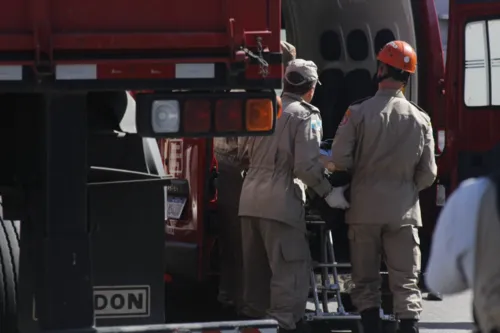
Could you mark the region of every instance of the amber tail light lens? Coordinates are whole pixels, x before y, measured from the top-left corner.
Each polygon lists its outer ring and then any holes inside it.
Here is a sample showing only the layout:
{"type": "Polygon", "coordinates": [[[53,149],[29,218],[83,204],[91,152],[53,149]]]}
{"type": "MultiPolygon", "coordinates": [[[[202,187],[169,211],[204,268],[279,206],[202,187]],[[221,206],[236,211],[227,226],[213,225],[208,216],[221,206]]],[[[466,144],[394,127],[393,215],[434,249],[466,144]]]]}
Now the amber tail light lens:
{"type": "Polygon", "coordinates": [[[246,129],[249,131],[268,131],[272,129],[274,120],[273,107],[273,102],[269,99],[250,99],[246,101],[246,129]]]}

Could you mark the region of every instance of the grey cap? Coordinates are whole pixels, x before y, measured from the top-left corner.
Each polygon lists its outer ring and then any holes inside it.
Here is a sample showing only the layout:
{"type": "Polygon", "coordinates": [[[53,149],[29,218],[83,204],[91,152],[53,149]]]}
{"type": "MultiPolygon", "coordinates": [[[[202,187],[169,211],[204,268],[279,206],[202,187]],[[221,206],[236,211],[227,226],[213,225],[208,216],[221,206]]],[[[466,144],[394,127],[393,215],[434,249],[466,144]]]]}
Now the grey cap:
{"type": "Polygon", "coordinates": [[[289,62],[285,74],[285,79],[289,84],[297,86],[303,84],[307,82],[314,81],[320,84],[319,79],[318,73],[317,71],[318,69],[316,65],[313,61],[309,61],[302,59],[296,59],[289,62]],[[300,82],[290,82],[288,79],[288,74],[293,73],[291,72],[295,72],[301,75],[305,79],[300,82]]]}

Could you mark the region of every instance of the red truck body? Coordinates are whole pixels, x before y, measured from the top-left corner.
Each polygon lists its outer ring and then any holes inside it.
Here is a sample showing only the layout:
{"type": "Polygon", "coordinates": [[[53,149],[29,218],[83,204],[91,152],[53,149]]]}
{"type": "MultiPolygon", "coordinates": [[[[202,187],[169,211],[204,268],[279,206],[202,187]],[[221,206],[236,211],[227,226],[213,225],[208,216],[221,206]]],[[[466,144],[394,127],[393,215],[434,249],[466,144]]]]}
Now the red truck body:
{"type": "Polygon", "coordinates": [[[278,86],[281,77],[280,42],[280,0],[257,0],[250,2],[238,2],[234,0],[188,1],[129,1],[125,4],[117,0],[101,1],[59,1],[37,0],[28,2],[5,2],[0,24],[0,66],[16,66],[23,65],[28,68],[20,72],[20,67],[1,67],[3,74],[0,81],[22,81],[31,88],[37,83],[39,89],[41,84],[33,77],[42,77],[47,83],[47,76],[52,77],[55,82],[64,81],[67,89],[76,86],[72,81],[88,81],[86,85],[79,84],[77,88],[95,88],[95,80],[100,81],[99,87],[105,89],[124,87],[141,89],[170,87],[174,89],[193,88],[192,82],[196,76],[203,81],[205,89],[211,86],[223,88],[268,87],[278,86]],[[259,73],[259,64],[251,62],[244,64],[249,59],[243,49],[257,51],[258,39],[262,45],[264,56],[269,65],[269,72],[265,80],[259,73]],[[202,64],[215,64],[215,69],[207,73],[207,69],[179,67],[178,64],[202,64]],[[175,83],[167,81],[177,79],[175,83]]]}

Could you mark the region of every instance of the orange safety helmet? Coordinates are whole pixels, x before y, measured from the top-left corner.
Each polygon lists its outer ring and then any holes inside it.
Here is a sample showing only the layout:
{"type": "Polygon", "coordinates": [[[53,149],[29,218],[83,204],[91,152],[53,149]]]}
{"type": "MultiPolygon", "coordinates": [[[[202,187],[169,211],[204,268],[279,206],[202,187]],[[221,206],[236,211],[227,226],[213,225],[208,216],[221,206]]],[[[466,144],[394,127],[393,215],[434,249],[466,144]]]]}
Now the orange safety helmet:
{"type": "Polygon", "coordinates": [[[377,60],[385,64],[393,67],[400,70],[410,73],[415,73],[417,65],[417,56],[412,46],[403,41],[398,40],[387,43],[377,55],[377,60]]]}

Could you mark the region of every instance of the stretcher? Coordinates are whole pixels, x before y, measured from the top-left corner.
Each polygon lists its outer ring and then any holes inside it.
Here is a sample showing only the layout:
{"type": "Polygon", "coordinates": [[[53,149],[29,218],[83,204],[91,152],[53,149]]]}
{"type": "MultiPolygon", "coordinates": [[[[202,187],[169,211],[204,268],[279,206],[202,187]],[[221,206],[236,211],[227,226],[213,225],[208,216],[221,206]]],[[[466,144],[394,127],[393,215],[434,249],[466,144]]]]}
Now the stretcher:
{"type": "MultiPolygon", "coordinates": [[[[306,215],[306,223],[308,231],[313,262],[310,274],[310,299],[305,318],[313,327],[313,332],[329,332],[333,329],[346,329],[355,332],[362,332],[359,314],[351,303],[349,293],[353,286],[350,276],[351,266],[349,262],[349,246],[347,238],[347,227],[344,221],[344,211],[332,209],[326,205],[323,199],[317,198],[313,192],[307,190],[306,215]],[[336,257],[336,250],[342,255],[336,257]]],[[[396,332],[396,319],[392,313],[392,300],[390,296],[384,298],[390,302],[382,302],[381,317],[384,322],[384,332],[396,332]]],[[[347,173],[336,173],[327,175],[333,186],[341,186],[351,181],[347,173]]],[[[322,143],[321,147],[324,153],[328,154],[331,141],[322,143]]],[[[350,195],[347,191],[346,196],[347,200],[350,195]]]]}

